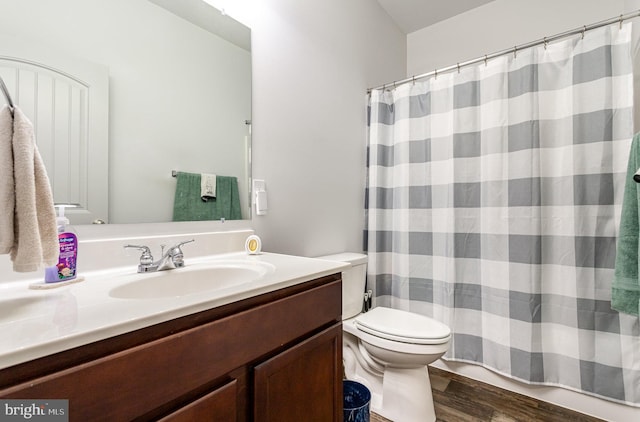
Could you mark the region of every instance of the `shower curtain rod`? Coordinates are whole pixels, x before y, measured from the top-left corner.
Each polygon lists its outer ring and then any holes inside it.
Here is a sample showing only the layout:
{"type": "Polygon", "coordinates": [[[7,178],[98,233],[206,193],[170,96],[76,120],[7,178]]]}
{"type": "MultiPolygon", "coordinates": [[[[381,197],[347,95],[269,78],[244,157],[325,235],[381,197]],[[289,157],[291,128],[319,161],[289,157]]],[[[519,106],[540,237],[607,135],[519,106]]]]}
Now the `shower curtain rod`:
{"type": "Polygon", "coordinates": [[[433,76],[437,77],[438,74],[445,73],[455,70],[459,70],[463,67],[483,62],[487,62],[489,60],[503,55],[510,54],[517,55],[517,51],[544,44],[545,46],[550,42],[556,41],[563,38],[579,34],[583,36],[585,32],[616,23],[622,24],[625,20],[640,17],[640,9],[627,14],[612,18],[571,30],[538,40],[523,44],[480,57],[426,73],[414,76],[390,83],[384,84],[374,88],[367,89],[368,95],[374,90],[390,88],[410,82],[414,82],[419,79],[427,78],[433,76]]]}

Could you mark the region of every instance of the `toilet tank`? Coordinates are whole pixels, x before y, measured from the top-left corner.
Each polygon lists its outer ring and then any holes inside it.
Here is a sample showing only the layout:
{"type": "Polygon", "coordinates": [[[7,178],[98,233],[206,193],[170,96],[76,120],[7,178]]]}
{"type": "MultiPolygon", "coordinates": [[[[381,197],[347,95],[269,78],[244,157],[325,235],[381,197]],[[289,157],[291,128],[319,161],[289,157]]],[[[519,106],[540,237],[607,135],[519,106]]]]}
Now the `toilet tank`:
{"type": "Polygon", "coordinates": [[[363,301],[366,282],[366,273],[367,255],[358,253],[342,253],[318,257],[320,259],[350,263],[351,267],[342,272],[342,320],[347,319],[356,315],[362,311],[363,301]]]}

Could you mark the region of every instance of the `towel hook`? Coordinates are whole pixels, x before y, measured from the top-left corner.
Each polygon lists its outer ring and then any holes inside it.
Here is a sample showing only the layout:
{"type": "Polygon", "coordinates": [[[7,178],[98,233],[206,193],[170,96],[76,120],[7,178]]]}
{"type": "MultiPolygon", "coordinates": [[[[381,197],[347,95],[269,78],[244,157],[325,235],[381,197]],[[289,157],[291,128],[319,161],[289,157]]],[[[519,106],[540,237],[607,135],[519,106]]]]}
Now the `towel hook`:
{"type": "Polygon", "coordinates": [[[14,107],[15,107],[10,94],[2,78],[0,76],[0,89],[2,92],[8,104],[11,115],[12,117],[14,114],[14,107]]]}

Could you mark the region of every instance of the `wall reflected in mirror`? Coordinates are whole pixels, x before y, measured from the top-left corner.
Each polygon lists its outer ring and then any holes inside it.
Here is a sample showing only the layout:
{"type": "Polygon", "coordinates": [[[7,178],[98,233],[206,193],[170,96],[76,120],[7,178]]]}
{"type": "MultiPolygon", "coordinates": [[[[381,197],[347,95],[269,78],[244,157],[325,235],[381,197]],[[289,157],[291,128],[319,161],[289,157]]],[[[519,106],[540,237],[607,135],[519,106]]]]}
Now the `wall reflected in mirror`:
{"type": "Polygon", "coordinates": [[[36,139],[54,189],[54,201],[58,203],[79,203],[82,207],[69,213],[72,224],[88,224],[97,219],[112,223],[172,222],[176,180],[171,171],[212,174],[237,178],[240,205],[243,219],[250,218],[251,84],[250,30],[201,0],[36,0],[0,1],[0,74],[11,92],[14,101],[34,123],[36,139]]]}

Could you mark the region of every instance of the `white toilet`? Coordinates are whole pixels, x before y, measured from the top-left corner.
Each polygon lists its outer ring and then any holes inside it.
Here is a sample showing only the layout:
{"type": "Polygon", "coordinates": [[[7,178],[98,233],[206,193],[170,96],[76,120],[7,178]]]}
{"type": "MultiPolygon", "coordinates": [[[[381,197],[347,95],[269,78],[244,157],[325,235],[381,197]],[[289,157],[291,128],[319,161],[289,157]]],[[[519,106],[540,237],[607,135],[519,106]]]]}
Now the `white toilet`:
{"type": "Polygon", "coordinates": [[[447,326],[431,318],[414,313],[382,307],[377,307],[362,314],[366,276],[367,255],[352,253],[344,253],[319,257],[321,259],[348,262],[353,266],[343,272],[343,356],[346,378],[365,384],[372,393],[371,406],[372,411],[395,422],[431,422],[436,421],[429,377],[426,365],[440,358],[448,349],[451,333],[447,326]]]}

